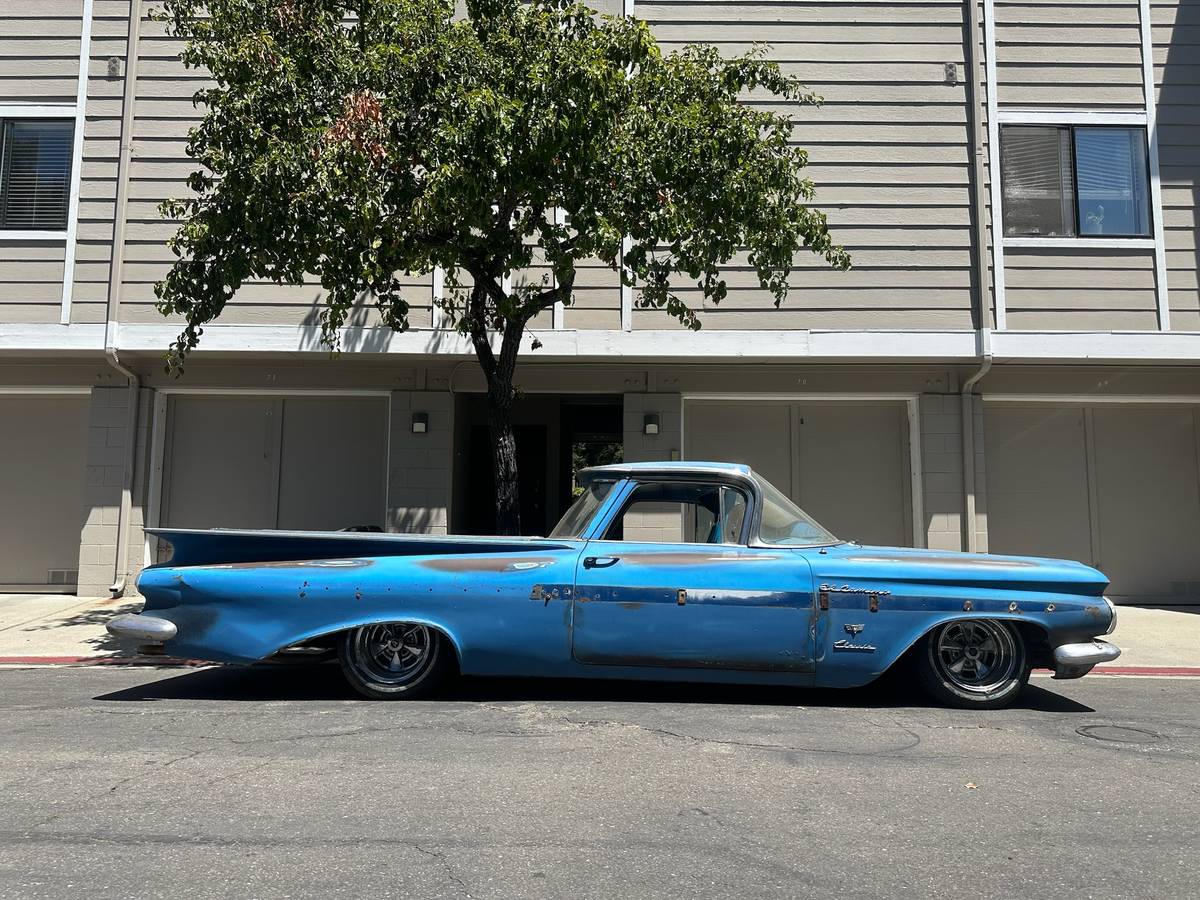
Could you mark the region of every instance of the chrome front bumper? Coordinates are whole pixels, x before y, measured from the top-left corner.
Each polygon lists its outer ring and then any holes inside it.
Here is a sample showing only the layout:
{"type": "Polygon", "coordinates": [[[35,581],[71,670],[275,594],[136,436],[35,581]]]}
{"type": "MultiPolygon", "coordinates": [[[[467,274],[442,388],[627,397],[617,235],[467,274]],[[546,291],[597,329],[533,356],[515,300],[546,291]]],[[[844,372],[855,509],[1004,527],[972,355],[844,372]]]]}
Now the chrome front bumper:
{"type": "Polygon", "coordinates": [[[161,644],[175,637],[177,632],[176,623],[157,617],[135,614],[124,614],[115,617],[106,624],[106,628],[109,633],[120,638],[126,638],[152,644],[161,644]]]}
{"type": "Polygon", "coordinates": [[[1079,678],[1086,674],[1097,664],[1114,661],[1121,655],[1120,649],[1107,641],[1095,640],[1090,642],[1066,644],[1056,647],[1054,651],[1056,679],[1066,679],[1079,678]]]}

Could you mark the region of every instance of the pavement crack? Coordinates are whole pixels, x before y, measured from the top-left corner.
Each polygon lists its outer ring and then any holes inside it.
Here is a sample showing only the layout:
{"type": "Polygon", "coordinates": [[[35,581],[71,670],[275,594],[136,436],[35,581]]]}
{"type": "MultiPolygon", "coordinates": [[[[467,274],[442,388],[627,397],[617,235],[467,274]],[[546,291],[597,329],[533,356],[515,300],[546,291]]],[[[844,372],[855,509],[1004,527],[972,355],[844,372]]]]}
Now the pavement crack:
{"type": "Polygon", "coordinates": [[[473,900],[473,896],[465,883],[458,875],[444,853],[414,843],[409,845],[418,852],[434,859],[440,864],[449,880],[459,888],[463,895],[469,900],[473,900]]]}

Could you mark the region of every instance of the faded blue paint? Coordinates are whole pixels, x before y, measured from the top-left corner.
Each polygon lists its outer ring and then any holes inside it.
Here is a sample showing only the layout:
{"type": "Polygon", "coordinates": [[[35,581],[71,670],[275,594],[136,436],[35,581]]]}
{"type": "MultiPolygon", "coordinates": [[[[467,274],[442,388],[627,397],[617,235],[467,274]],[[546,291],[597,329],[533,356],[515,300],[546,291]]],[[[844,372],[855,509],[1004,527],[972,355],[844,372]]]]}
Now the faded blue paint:
{"type": "Polygon", "coordinates": [[[1049,665],[1049,648],[1103,634],[1111,619],[1101,594],[1108,580],[1096,570],[1074,562],[837,544],[826,547],[668,545],[594,539],[633,488],[633,480],[657,473],[749,482],[754,478],[746,467],[689,464],[616,467],[593,471],[621,481],[598,509],[582,539],[474,538],[332,533],[150,530],[174,545],[172,561],[145,569],[137,582],[149,613],[176,623],[179,635],[167,645],[174,655],[242,663],[257,661],[287,646],[371,622],[404,620],[434,626],[452,640],[465,674],[523,675],[753,682],[848,687],[872,681],[933,627],[950,619],[980,617],[1011,620],[1046,633],[1039,664],[1049,665]]]}

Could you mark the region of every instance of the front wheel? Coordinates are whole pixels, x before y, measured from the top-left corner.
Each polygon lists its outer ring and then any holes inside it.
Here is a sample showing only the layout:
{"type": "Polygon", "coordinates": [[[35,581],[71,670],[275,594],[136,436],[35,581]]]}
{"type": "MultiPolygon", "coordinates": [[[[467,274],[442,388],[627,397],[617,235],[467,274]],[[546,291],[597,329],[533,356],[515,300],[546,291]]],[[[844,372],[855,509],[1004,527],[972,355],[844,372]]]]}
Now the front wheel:
{"type": "Polygon", "coordinates": [[[362,694],[372,699],[415,699],[429,695],[443,682],[451,670],[453,653],[446,638],[437,630],[421,624],[394,622],[362,626],[343,633],[338,646],[338,656],[344,675],[352,686],[362,694]]]}
{"type": "Polygon", "coordinates": [[[1002,621],[963,619],[938,626],[925,637],[917,661],[918,672],[926,691],[944,703],[964,708],[996,709],[1011,704],[1020,693],[1029,679],[1030,667],[1022,636],[1011,624],[1002,621]]]}

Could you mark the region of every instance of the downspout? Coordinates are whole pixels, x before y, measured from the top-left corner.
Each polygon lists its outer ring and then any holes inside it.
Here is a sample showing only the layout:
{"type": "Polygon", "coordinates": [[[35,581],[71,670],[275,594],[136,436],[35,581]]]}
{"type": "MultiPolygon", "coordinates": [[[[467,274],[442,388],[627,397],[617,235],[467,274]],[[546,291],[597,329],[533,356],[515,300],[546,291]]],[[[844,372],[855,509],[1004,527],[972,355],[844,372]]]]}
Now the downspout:
{"type": "Polygon", "coordinates": [[[976,496],[973,389],[992,367],[990,312],[987,302],[989,279],[987,232],[984,218],[985,204],[983,175],[986,162],[981,107],[978,49],[984,41],[977,0],[964,0],[968,22],[968,33],[964,42],[967,98],[967,112],[971,130],[972,206],[973,240],[976,290],[973,297],[973,316],[977,330],[977,352],[980,362],[979,368],[961,387],[961,419],[965,541],[968,552],[979,552],[976,525],[976,496]]]}
{"type": "Polygon", "coordinates": [[[968,552],[978,552],[978,542],[976,530],[976,485],[974,433],[974,387],[989,371],[993,362],[990,341],[990,328],[984,327],[979,330],[981,364],[977,370],[962,386],[961,395],[962,466],[963,470],[964,505],[964,526],[966,530],[966,547],[968,552]]]}
{"type": "Polygon", "coordinates": [[[122,597],[127,587],[130,520],[132,516],[132,495],[137,447],[137,425],[140,401],[141,377],[121,363],[117,346],[124,258],[124,234],[127,213],[129,170],[132,153],[132,140],[141,15],[141,0],[131,0],[127,42],[126,74],[122,102],[121,142],[119,154],[105,331],[104,354],[109,365],[128,380],[128,393],[124,468],[117,526],[117,541],[113,583],[109,589],[114,597],[122,597]]]}

